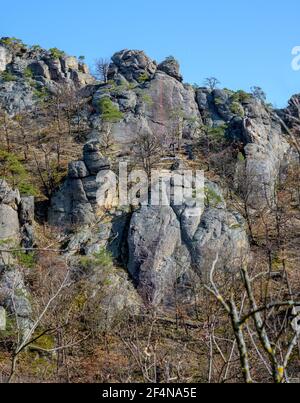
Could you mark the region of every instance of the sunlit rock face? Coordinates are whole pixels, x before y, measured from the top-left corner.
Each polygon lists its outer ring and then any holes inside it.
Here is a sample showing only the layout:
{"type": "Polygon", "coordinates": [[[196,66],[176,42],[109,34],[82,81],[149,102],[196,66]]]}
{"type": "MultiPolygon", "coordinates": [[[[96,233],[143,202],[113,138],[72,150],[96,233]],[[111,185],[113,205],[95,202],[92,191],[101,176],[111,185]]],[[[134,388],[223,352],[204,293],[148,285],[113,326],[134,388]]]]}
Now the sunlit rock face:
{"type": "Polygon", "coordinates": [[[4,47],[0,45],[0,73],[6,70],[7,65],[12,62],[12,54],[4,47]]]}
{"type": "MultiPolygon", "coordinates": [[[[183,137],[193,137],[196,129],[202,122],[196,99],[196,93],[192,86],[182,84],[182,78],[179,72],[179,64],[174,60],[167,60],[158,66],[156,62],[152,60],[141,51],[130,51],[126,50],[117,53],[113,56],[109,71],[109,83],[99,88],[94,95],[93,103],[96,108],[100,100],[108,96],[124,115],[123,119],[119,122],[114,123],[112,130],[116,142],[123,146],[131,143],[139,133],[155,133],[164,137],[168,142],[168,136],[182,118],[183,124],[183,137]],[[114,85],[110,82],[114,80],[114,85]]],[[[94,127],[101,127],[101,115],[94,119],[94,127]]]]}
{"type": "Polygon", "coordinates": [[[9,114],[13,115],[21,110],[29,110],[35,106],[38,100],[36,93],[38,91],[46,91],[52,94],[56,93],[63,86],[69,86],[70,88],[79,89],[95,82],[95,80],[90,74],[88,68],[85,64],[80,62],[74,57],[70,57],[62,52],[56,55],[51,52],[41,48],[31,48],[21,44],[17,48],[12,45],[6,44],[7,45],[0,44],[0,73],[6,73],[6,76],[0,78],[0,102],[2,106],[9,114]]]}

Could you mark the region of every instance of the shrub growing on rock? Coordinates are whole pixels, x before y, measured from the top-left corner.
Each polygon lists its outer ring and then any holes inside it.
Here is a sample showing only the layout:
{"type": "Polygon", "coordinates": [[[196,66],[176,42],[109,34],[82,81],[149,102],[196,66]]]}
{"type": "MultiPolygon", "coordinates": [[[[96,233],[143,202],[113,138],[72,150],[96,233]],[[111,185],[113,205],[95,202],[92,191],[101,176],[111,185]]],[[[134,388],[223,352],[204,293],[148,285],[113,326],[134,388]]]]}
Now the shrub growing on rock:
{"type": "Polygon", "coordinates": [[[113,103],[110,99],[109,97],[103,97],[99,102],[99,106],[101,114],[102,119],[104,122],[108,122],[115,123],[123,119],[123,113],[119,111],[119,110],[113,103]]]}
{"type": "Polygon", "coordinates": [[[1,78],[6,82],[11,82],[16,80],[16,78],[12,73],[5,71],[1,73],[1,78]]]}
{"type": "Polygon", "coordinates": [[[53,48],[49,49],[49,51],[51,55],[52,58],[57,59],[61,58],[65,56],[65,52],[57,48],[53,48]]]}
{"type": "Polygon", "coordinates": [[[230,107],[230,110],[232,113],[241,117],[244,117],[244,110],[240,103],[238,102],[233,102],[230,107]]]}
{"type": "Polygon", "coordinates": [[[25,48],[26,46],[20,39],[13,37],[5,37],[0,39],[0,44],[1,44],[10,48],[11,50],[16,51],[20,50],[21,48],[25,48]]]}
{"type": "Polygon", "coordinates": [[[6,180],[8,183],[14,187],[18,187],[21,194],[25,196],[36,195],[37,191],[34,186],[30,182],[29,175],[24,166],[17,156],[15,154],[5,151],[0,150],[0,177],[6,180]]]}
{"type": "Polygon", "coordinates": [[[143,73],[139,76],[138,81],[141,85],[142,84],[149,80],[149,75],[145,72],[143,73]]]}

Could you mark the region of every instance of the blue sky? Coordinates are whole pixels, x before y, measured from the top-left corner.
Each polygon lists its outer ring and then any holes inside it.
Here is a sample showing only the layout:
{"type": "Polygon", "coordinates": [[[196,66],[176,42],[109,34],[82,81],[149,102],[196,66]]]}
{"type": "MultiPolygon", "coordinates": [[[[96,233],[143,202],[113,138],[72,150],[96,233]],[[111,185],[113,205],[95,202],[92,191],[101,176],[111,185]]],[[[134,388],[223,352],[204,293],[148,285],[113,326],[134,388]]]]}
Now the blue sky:
{"type": "Polygon", "coordinates": [[[72,55],[85,55],[87,61],[91,66],[97,57],[109,57],[115,52],[124,48],[144,50],[151,57],[159,61],[170,55],[174,55],[180,62],[183,75],[186,82],[202,84],[205,77],[216,76],[226,88],[249,90],[252,85],[258,85],[264,88],[270,101],[279,107],[284,106],[291,95],[300,91],[300,71],[293,71],[291,67],[292,56],[291,51],[294,46],[300,46],[300,0],[294,0],[183,0],[138,0],[115,0],[111,1],[93,0],[52,0],[48,2],[37,0],[16,0],[12,3],[5,0],[0,0],[0,36],[15,36],[30,44],[39,44],[46,48],[57,47],[72,55]]]}

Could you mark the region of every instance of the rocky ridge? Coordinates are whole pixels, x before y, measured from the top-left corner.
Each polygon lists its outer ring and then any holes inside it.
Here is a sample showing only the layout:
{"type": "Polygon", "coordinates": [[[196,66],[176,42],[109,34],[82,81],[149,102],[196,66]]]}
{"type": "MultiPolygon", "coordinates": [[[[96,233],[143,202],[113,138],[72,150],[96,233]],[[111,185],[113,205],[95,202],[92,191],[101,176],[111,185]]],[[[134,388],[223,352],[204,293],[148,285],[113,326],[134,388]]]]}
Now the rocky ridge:
{"type": "Polygon", "coordinates": [[[1,105],[11,114],[32,108],[43,95],[52,94],[58,90],[60,85],[68,85],[78,89],[95,82],[95,80],[90,74],[87,65],[79,61],[76,57],[72,57],[57,49],[53,49],[49,51],[43,49],[38,46],[29,47],[20,42],[7,38],[0,39],[0,95],[1,105]]]}
{"type": "MultiPolygon", "coordinates": [[[[196,143],[202,126],[212,128],[225,127],[223,135],[231,141],[239,141],[242,145],[243,161],[236,162],[237,176],[242,172],[242,185],[239,180],[237,186],[243,186],[247,188],[249,206],[254,210],[272,205],[278,176],[292,151],[286,131],[281,119],[280,111],[275,111],[251,95],[218,89],[196,88],[183,82],[178,63],[172,57],[158,64],[141,51],[124,50],[113,55],[109,70],[107,83],[95,84],[86,67],[75,59],[61,54],[57,57],[45,50],[19,49],[13,52],[3,43],[0,47],[0,71],[15,76],[13,81],[2,80],[0,88],[0,100],[13,114],[22,103],[28,107],[34,104],[32,85],[24,78],[30,69],[30,79],[40,88],[46,88],[51,92],[61,83],[68,83],[89,93],[94,112],[91,118],[91,132],[88,140],[83,147],[82,160],[70,162],[67,178],[52,198],[48,214],[48,223],[54,227],[60,227],[68,237],[67,253],[72,256],[75,268],[78,255],[92,256],[104,248],[109,250],[117,261],[126,271],[121,274],[110,271],[110,281],[124,298],[115,298],[111,304],[121,310],[128,306],[137,307],[143,302],[167,309],[174,305],[174,287],[179,286],[182,300],[189,299],[189,284],[205,279],[218,254],[218,270],[233,272],[248,260],[249,246],[245,220],[237,211],[232,211],[227,205],[220,187],[212,181],[206,180],[207,195],[204,211],[191,218],[187,213],[187,206],[170,206],[162,208],[147,206],[133,210],[129,208],[125,211],[111,206],[104,211],[98,208],[96,198],[100,184],[97,180],[98,173],[107,171],[113,167],[112,160],[102,153],[102,128],[104,123],[101,108],[101,100],[108,99],[120,113],[120,119],[111,123],[111,132],[116,146],[129,160],[132,144],[141,133],[152,135],[159,133],[165,140],[161,146],[168,150],[173,140],[167,135],[178,126],[182,128],[182,142],[196,143]]],[[[0,231],[0,239],[14,238],[28,249],[32,243],[32,200],[22,200],[16,191],[9,189],[10,197],[1,199],[0,216],[3,221],[0,231]]],[[[8,296],[0,304],[9,310],[10,293],[6,273],[9,265],[6,261],[0,283],[8,296]]],[[[97,271],[90,275],[91,282],[97,283],[102,274],[97,271]]],[[[26,313],[17,313],[20,317],[27,318],[31,309],[27,306],[26,313]]],[[[296,112],[292,105],[289,110],[293,117],[296,112]]],[[[20,273],[18,266],[13,264],[15,273],[20,273]]]]}

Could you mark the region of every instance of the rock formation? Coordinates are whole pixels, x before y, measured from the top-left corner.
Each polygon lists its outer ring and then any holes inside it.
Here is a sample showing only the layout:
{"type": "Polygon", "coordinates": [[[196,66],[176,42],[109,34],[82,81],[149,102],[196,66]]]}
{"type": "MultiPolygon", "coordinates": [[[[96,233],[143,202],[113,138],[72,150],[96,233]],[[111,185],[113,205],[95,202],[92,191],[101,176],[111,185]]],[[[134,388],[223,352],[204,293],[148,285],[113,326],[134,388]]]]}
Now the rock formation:
{"type": "Polygon", "coordinates": [[[24,109],[30,109],[37,101],[40,94],[48,92],[53,94],[58,90],[60,85],[68,85],[75,88],[81,88],[96,81],[89,73],[88,68],[85,64],[80,62],[74,57],[67,56],[65,53],[55,49],[48,51],[38,47],[28,47],[22,44],[15,44],[8,38],[3,38],[0,42],[0,103],[11,115],[24,109]]]}
{"type": "MultiPolygon", "coordinates": [[[[110,251],[123,272],[117,272],[112,269],[107,274],[96,270],[89,275],[90,282],[97,284],[108,277],[110,285],[102,302],[109,308],[108,316],[113,318],[113,310],[139,309],[142,300],[146,304],[170,308],[174,302],[174,287],[179,287],[183,299],[190,298],[183,285],[192,282],[206,280],[213,263],[218,255],[217,270],[234,273],[249,259],[249,245],[245,220],[239,213],[228,207],[219,183],[209,180],[205,181],[206,197],[204,209],[198,214],[190,216],[187,204],[176,206],[172,204],[161,208],[148,205],[139,208],[108,206],[101,208],[97,205],[97,193],[103,184],[97,179],[99,172],[106,173],[122,160],[132,163],[131,153],[134,141],[142,134],[160,136],[162,149],[169,151],[175,135],[184,143],[195,146],[202,128],[224,128],[224,135],[229,143],[239,142],[244,161],[236,162],[237,188],[243,188],[248,195],[247,204],[254,211],[272,206],[278,177],[292,148],[286,131],[299,111],[293,102],[285,112],[290,118],[283,118],[282,111],[275,111],[253,96],[245,93],[218,89],[199,88],[183,83],[178,62],[172,56],[158,64],[141,51],[124,50],[112,56],[107,83],[95,83],[84,63],[57,51],[20,47],[13,49],[2,41],[0,45],[0,102],[12,115],[24,104],[28,109],[35,104],[34,89],[46,89],[52,94],[61,85],[69,85],[81,90],[92,112],[87,118],[92,129],[82,151],[82,159],[69,162],[68,175],[51,199],[48,214],[48,223],[63,230],[68,240],[65,251],[75,268],[78,256],[92,257],[104,248],[110,251]],[[103,153],[103,136],[111,133],[116,150],[113,161],[103,153]],[[119,118],[105,121],[101,105],[107,99],[119,118]],[[120,296],[111,298],[113,293],[120,296]]],[[[10,189],[4,181],[0,184],[0,241],[13,239],[15,245],[31,248],[34,244],[32,227],[35,203],[32,198],[21,198],[17,190],[10,189]]],[[[21,271],[10,253],[3,252],[0,279],[0,306],[12,311],[12,294],[15,283],[20,291],[16,306],[17,316],[28,321],[30,316],[30,308],[21,271]]],[[[178,166],[182,166],[184,157],[180,155],[178,166]]],[[[3,310],[0,314],[0,327],[3,322],[3,310]]]]}
{"type": "Polygon", "coordinates": [[[18,190],[13,190],[4,180],[0,180],[0,247],[1,251],[0,272],[0,309],[2,309],[3,318],[6,310],[11,315],[16,316],[23,334],[29,329],[31,322],[31,306],[29,300],[29,294],[24,281],[24,268],[21,267],[17,260],[18,253],[9,252],[12,250],[21,250],[21,248],[33,248],[35,243],[33,230],[34,216],[34,199],[31,197],[21,197],[18,190]]]}
{"type": "MultiPolygon", "coordinates": [[[[158,65],[142,52],[125,50],[114,54],[109,70],[109,83],[95,87],[93,94],[93,104],[98,110],[92,119],[94,128],[90,140],[84,147],[82,160],[70,163],[68,178],[52,200],[49,212],[49,222],[56,226],[79,224],[90,226],[98,221],[96,195],[99,185],[95,179],[99,171],[109,169],[111,163],[100,153],[101,135],[101,110],[97,107],[101,99],[108,97],[124,117],[119,121],[111,123],[115,143],[129,154],[129,146],[140,133],[161,133],[164,137],[182,120],[182,135],[184,140],[197,141],[197,131],[203,125],[210,127],[226,127],[226,135],[229,141],[239,141],[243,146],[244,162],[237,164],[238,186],[246,188],[249,207],[255,210],[272,205],[277,179],[290,148],[278,114],[252,96],[241,91],[237,93],[227,90],[201,88],[195,89],[191,86],[183,84],[176,59],[170,58],[158,65]]],[[[113,253],[126,267],[145,302],[167,306],[171,303],[174,284],[196,275],[206,278],[214,260],[218,254],[218,269],[233,272],[248,259],[249,246],[244,218],[236,212],[228,210],[221,191],[215,183],[207,181],[206,185],[213,200],[207,200],[205,210],[198,216],[191,218],[185,214],[185,206],[153,207],[142,207],[130,214],[114,210],[112,214],[118,216],[118,229],[111,223],[94,232],[90,230],[81,231],[76,238],[75,244],[78,251],[83,245],[87,254],[94,250],[96,244],[108,247],[110,240],[117,234],[118,240],[114,239],[113,253]]]]}

